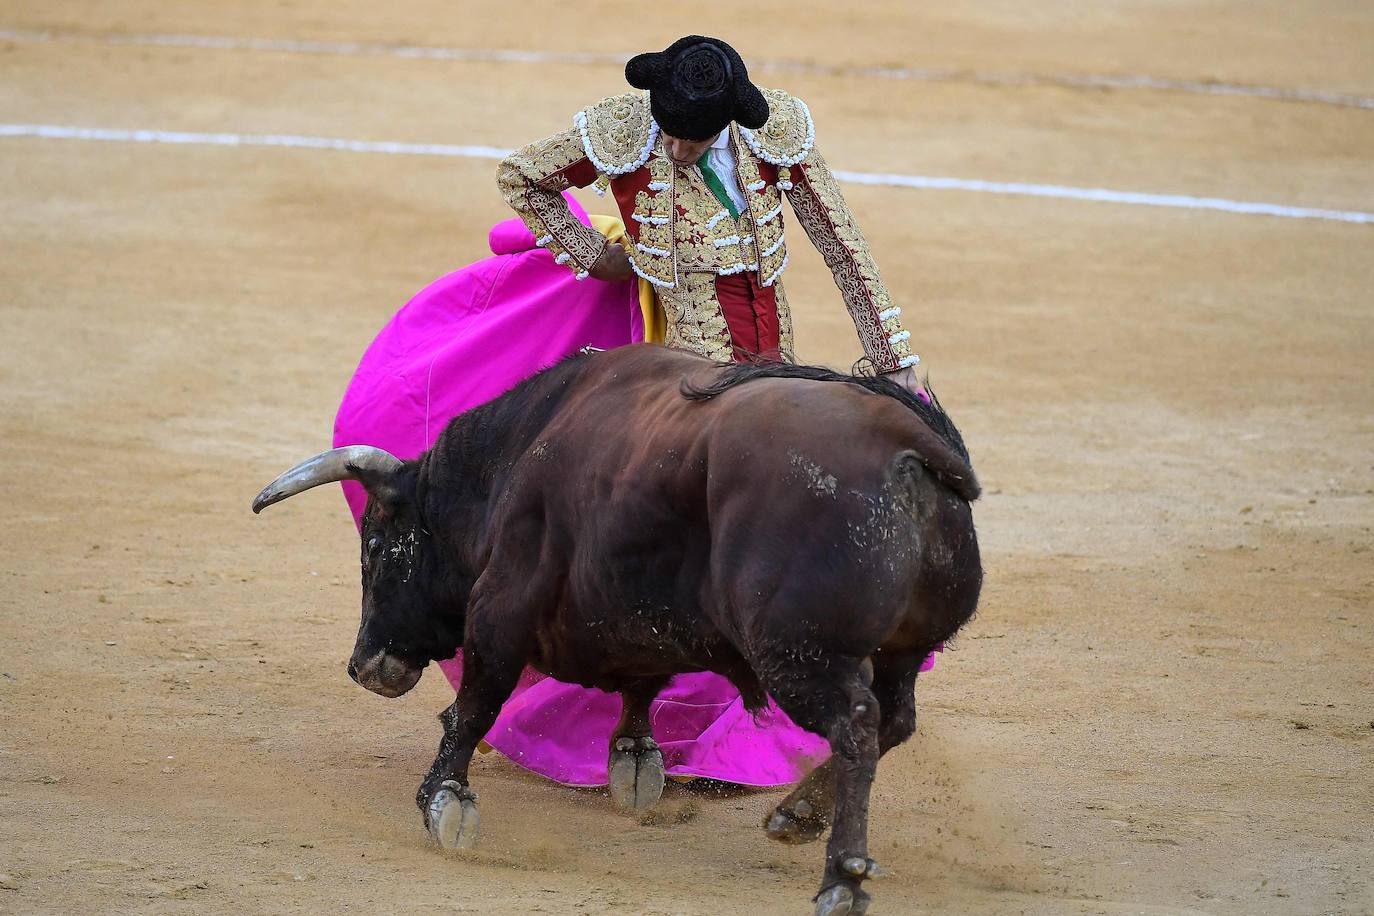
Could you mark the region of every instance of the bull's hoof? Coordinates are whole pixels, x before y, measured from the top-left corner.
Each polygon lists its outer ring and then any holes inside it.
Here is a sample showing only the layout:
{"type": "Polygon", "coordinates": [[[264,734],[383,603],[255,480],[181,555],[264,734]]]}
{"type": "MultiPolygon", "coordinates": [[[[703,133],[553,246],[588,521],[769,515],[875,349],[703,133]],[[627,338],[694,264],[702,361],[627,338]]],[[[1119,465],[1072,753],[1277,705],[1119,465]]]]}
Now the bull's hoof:
{"type": "Polygon", "coordinates": [[[812,842],[823,836],[829,825],[826,818],[816,813],[811,803],[802,798],[791,809],[778,805],[767,817],[764,824],[768,836],[776,841],[792,845],[799,845],[812,842]]]}
{"type": "Polygon", "coordinates": [[[445,780],[432,796],[425,810],[426,825],[431,836],[438,845],[447,850],[471,849],[477,845],[479,830],[479,817],[476,794],[469,788],[453,780],[445,780]]]}
{"type": "Polygon", "coordinates": [[[614,806],[621,811],[642,811],[654,807],[661,798],[665,782],[663,754],[652,737],[626,737],[617,738],[610,753],[608,765],[608,785],[614,806]]]}
{"type": "Polygon", "coordinates": [[[869,895],[846,884],[835,884],[822,891],[815,899],[815,916],[860,916],[866,912],[870,899],[869,895]]]}

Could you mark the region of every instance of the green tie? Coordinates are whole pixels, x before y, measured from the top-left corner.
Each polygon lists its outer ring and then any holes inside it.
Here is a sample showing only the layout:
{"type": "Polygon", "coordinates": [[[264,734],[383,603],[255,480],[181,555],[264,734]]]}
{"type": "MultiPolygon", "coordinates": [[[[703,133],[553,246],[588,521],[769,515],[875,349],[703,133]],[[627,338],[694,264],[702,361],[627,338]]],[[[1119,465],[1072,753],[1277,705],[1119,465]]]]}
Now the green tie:
{"type": "Polygon", "coordinates": [[[714,172],[709,164],[710,149],[697,161],[697,165],[701,169],[705,182],[716,198],[728,211],[733,219],[738,219],[739,211],[727,192],[719,176],[714,172]]]}

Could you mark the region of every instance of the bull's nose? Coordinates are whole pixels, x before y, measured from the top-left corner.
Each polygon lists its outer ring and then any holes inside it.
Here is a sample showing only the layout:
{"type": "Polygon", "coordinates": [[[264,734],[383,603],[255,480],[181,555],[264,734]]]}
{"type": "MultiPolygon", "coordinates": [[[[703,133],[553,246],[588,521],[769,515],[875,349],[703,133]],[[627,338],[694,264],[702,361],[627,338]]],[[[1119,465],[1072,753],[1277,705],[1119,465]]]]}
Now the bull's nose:
{"type": "Polygon", "coordinates": [[[423,672],[423,666],[413,666],[400,657],[383,650],[368,658],[359,659],[356,652],[350,661],[349,672],[354,681],[366,689],[383,696],[391,698],[398,697],[409,691],[419,679],[423,672]]]}

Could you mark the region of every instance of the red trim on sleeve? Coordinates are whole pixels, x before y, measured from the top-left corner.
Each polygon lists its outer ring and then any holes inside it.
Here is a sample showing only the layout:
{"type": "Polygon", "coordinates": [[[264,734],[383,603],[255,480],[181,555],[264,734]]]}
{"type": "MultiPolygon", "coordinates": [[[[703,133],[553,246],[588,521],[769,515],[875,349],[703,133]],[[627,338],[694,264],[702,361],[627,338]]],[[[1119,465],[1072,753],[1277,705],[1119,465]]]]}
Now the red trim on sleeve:
{"type": "Polygon", "coordinates": [[[571,187],[585,188],[597,180],[598,174],[596,168],[589,158],[583,157],[575,162],[547,176],[535,183],[540,190],[558,192],[571,187]]]}

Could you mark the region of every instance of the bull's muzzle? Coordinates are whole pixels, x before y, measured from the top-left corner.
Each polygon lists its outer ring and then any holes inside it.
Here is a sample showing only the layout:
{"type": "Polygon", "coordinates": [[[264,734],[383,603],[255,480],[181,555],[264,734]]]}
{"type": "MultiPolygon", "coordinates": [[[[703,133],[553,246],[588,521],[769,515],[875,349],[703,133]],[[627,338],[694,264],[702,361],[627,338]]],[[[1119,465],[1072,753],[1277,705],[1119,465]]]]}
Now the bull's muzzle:
{"type": "Polygon", "coordinates": [[[348,673],[356,683],[374,693],[389,698],[399,697],[411,690],[421,678],[424,668],[410,664],[398,657],[385,651],[379,651],[361,661],[356,652],[348,665],[348,673]]]}

